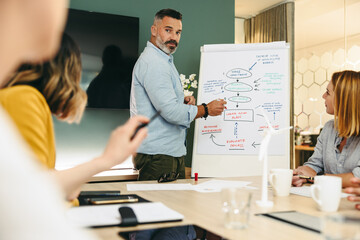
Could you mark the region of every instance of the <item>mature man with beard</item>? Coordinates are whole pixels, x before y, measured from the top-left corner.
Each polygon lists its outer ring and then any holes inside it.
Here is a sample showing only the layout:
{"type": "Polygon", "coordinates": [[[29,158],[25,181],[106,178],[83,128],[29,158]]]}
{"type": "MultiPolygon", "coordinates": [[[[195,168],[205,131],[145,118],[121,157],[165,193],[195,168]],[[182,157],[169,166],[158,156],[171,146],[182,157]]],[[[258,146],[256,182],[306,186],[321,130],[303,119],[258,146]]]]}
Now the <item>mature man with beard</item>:
{"type": "Polygon", "coordinates": [[[185,170],[184,157],[186,153],[185,141],[186,135],[186,129],[190,127],[190,123],[195,119],[200,117],[215,116],[219,115],[223,112],[226,101],[222,100],[215,100],[209,103],[196,106],[194,96],[184,97],[182,86],[178,72],[175,66],[172,54],[176,51],[181,36],[182,28],[182,14],[172,9],[163,9],[156,13],[153,25],[151,27],[151,38],[135,65],[133,72],[133,77],[130,104],[131,115],[144,115],[150,117],[160,110],[160,117],[154,119],[148,126],[148,136],[138,149],[134,162],[135,167],[139,170],[139,180],[155,180],[165,174],[169,174],[173,177],[179,174],[178,178],[185,178],[185,170]]]}

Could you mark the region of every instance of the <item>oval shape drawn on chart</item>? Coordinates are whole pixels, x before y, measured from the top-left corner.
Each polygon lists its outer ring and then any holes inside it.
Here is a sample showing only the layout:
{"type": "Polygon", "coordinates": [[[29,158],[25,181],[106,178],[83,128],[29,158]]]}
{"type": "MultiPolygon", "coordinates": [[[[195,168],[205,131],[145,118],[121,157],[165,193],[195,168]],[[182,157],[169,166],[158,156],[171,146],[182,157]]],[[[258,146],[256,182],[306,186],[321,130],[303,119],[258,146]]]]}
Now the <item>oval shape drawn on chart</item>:
{"type": "Polygon", "coordinates": [[[240,68],[236,68],[234,69],[233,69],[227,72],[226,76],[230,78],[237,79],[247,78],[252,76],[252,73],[247,70],[240,68]]]}
{"type": "Polygon", "coordinates": [[[224,88],[225,90],[233,92],[249,92],[253,90],[253,87],[251,85],[241,82],[232,82],[234,83],[227,84],[224,88]]]}
{"type": "Polygon", "coordinates": [[[229,97],[228,100],[233,102],[240,103],[246,103],[251,101],[251,98],[246,96],[231,96],[233,97],[229,97]]]}

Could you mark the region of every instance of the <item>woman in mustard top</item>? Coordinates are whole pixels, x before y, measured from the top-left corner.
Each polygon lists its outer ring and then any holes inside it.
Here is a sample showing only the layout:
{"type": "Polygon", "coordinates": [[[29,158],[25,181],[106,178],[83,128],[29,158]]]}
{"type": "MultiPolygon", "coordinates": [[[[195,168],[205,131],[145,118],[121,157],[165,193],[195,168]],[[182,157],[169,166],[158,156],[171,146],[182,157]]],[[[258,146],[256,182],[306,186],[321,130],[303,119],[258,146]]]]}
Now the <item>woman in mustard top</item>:
{"type": "Polygon", "coordinates": [[[68,122],[79,121],[84,110],[87,97],[85,92],[79,87],[81,70],[80,50],[76,43],[65,33],[62,39],[60,50],[54,59],[41,65],[22,65],[15,74],[11,81],[7,84],[7,88],[0,90],[0,102],[12,118],[23,136],[31,147],[37,158],[43,164],[49,168],[54,170],[55,164],[55,144],[52,118],[51,113],[59,118],[68,122]]]}
{"type": "MultiPolygon", "coordinates": [[[[50,61],[37,65],[22,65],[10,81],[5,88],[0,90],[0,103],[9,114],[16,124],[19,130],[33,151],[38,160],[44,165],[53,170],[55,166],[55,145],[53,124],[51,114],[53,114],[59,119],[69,122],[79,122],[84,111],[87,99],[86,93],[80,88],[81,68],[81,64],[80,51],[77,45],[68,35],[64,34],[62,39],[60,48],[55,58],[50,61]]],[[[138,146],[146,136],[146,130],[142,129],[136,136],[134,140],[130,141],[131,136],[138,124],[143,123],[149,120],[143,117],[136,117],[128,121],[127,126],[121,127],[115,130],[112,134],[103,155],[88,162],[67,170],[59,171],[54,171],[55,175],[59,180],[65,190],[69,200],[73,199],[78,196],[80,186],[92,176],[124,161],[138,146]],[[126,145],[130,144],[129,148],[119,150],[116,146],[122,143],[126,145]],[[128,138],[124,136],[120,137],[118,135],[129,135],[128,138]]]]}

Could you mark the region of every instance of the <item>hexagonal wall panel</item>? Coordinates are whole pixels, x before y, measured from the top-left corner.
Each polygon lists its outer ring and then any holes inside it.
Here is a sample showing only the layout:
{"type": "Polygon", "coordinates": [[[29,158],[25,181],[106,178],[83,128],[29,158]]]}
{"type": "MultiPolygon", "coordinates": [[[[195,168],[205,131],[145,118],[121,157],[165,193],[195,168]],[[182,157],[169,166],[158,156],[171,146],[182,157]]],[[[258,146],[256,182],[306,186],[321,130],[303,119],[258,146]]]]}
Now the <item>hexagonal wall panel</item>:
{"type": "Polygon", "coordinates": [[[294,77],[294,86],[295,88],[299,88],[301,86],[302,82],[302,75],[300,73],[296,73],[294,77]]]}
{"type": "Polygon", "coordinates": [[[297,98],[302,101],[305,101],[308,97],[308,88],[303,85],[298,89],[297,90],[297,98]]]}
{"type": "Polygon", "coordinates": [[[345,54],[344,49],[339,49],[334,53],[334,57],[333,61],[335,65],[340,66],[344,63],[344,58],[345,54]]]}
{"type": "Polygon", "coordinates": [[[309,125],[308,120],[308,116],[303,113],[301,114],[297,117],[297,122],[299,123],[297,123],[300,128],[303,129],[307,128],[309,125]]]}
{"type": "Polygon", "coordinates": [[[315,83],[319,84],[320,85],[324,82],[326,81],[326,70],[323,68],[318,68],[320,69],[316,70],[315,75],[315,83]]]}
{"type": "Polygon", "coordinates": [[[294,125],[297,126],[298,126],[298,116],[294,115],[294,125]]]}
{"type": "Polygon", "coordinates": [[[332,76],[334,72],[336,72],[340,71],[340,68],[332,65],[331,67],[327,69],[327,80],[330,81],[332,76]]]}
{"type": "Polygon", "coordinates": [[[302,110],[302,102],[298,100],[295,100],[294,103],[294,114],[297,115],[301,114],[302,110]]]}
{"type": "Polygon", "coordinates": [[[347,59],[351,62],[355,64],[360,60],[360,47],[356,45],[353,46],[348,50],[347,59]]]}
{"type": "Polygon", "coordinates": [[[344,68],[342,69],[351,70],[355,71],[356,65],[355,63],[347,61],[345,64],[344,68]]]}
{"type": "Polygon", "coordinates": [[[320,89],[321,97],[326,91],[326,89],[328,85],[329,81],[324,82],[321,86],[320,89]]]}
{"type": "Polygon", "coordinates": [[[304,75],[303,76],[303,84],[308,87],[314,82],[314,73],[311,71],[306,71],[304,75]]]}
{"type": "Polygon", "coordinates": [[[316,100],[320,99],[322,94],[321,93],[320,86],[316,84],[312,84],[308,90],[308,97],[314,99],[312,100],[318,99],[316,100]]]}
{"type": "Polygon", "coordinates": [[[360,71],[360,44],[349,47],[347,53],[347,60],[344,64],[345,51],[341,47],[333,52],[331,51],[325,52],[320,56],[313,55],[308,59],[304,57],[299,60],[295,65],[296,67],[294,85],[295,90],[294,93],[294,115],[295,121],[300,127],[315,131],[329,120],[333,119],[333,116],[326,113],[325,105],[322,96],[324,93],[333,73],[346,69],[360,71]]]}
{"type": "Polygon", "coordinates": [[[308,68],[313,71],[317,70],[320,66],[320,58],[318,56],[314,55],[312,56],[311,56],[308,62],[308,68]]]}
{"type": "Polygon", "coordinates": [[[297,67],[297,71],[301,73],[305,73],[305,72],[308,68],[308,62],[306,58],[301,58],[298,62],[297,67]]]}
{"type": "Polygon", "coordinates": [[[308,115],[314,112],[315,108],[315,106],[314,101],[312,101],[309,99],[308,99],[304,101],[303,104],[303,112],[307,114],[308,115]]]}
{"type": "Polygon", "coordinates": [[[332,62],[332,54],[329,52],[325,52],[321,57],[321,66],[324,68],[329,68],[331,66],[332,62]]]}

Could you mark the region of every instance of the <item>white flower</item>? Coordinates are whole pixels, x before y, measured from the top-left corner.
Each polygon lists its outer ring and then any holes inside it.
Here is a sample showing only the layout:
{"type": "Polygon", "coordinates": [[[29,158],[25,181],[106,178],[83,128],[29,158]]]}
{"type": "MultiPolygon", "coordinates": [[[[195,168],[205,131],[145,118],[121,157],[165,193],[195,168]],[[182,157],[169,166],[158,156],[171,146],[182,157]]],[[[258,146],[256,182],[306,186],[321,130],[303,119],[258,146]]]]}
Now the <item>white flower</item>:
{"type": "Polygon", "coordinates": [[[196,74],[191,74],[189,77],[189,78],[192,82],[195,78],[196,74]]]}
{"type": "Polygon", "coordinates": [[[186,76],[184,74],[180,74],[180,79],[181,81],[185,80],[186,76]]]}
{"type": "Polygon", "coordinates": [[[187,96],[192,96],[193,95],[193,91],[185,90],[184,89],[184,94],[185,98],[187,96]]]}
{"type": "Polygon", "coordinates": [[[186,79],[186,75],[182,74],[179,75],[181,82],[185,97],[186,96],[191,96],[193,95],[193,91],[188,91],[192,88],[197,88],[198,84],[198,81],[195,79],[196,75],[197,74],[190,74],[188,79],[187,77],[186,79]]]}
{"type": "Polygon", "coordinates": [[[192,89],[193,88],[197,88],[197,80],[194,80],[191,84],[192,89]]]}
{"type": "Polygon", "coordinates": [[[185,80],[181,80],[181,81],[183,88],[187,88],[190,83],[189,79],[183,79],[185,80]]]}

